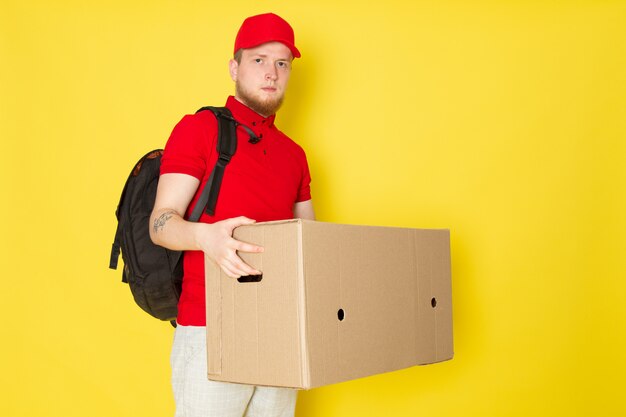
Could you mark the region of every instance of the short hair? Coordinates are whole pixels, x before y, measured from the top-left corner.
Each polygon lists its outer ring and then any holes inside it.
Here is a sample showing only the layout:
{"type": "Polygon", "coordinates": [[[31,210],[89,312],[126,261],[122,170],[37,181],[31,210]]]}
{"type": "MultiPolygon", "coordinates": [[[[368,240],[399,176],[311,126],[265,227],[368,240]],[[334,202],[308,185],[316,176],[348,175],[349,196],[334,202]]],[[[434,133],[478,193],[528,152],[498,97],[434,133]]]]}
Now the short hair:
{"type": "Polygon", "coordinates": [[[243,48],[241,48],[235,52],[233,59],[239,64],[241,63],[242,56],[243,52],[243,48]]]}

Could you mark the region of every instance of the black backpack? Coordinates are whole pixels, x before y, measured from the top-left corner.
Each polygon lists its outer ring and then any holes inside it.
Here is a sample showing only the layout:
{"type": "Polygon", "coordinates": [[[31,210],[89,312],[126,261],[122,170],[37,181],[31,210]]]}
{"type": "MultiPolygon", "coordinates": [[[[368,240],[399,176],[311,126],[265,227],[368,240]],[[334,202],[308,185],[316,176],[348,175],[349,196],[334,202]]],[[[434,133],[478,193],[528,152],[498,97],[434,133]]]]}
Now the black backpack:
{"type": "MultiPolygon", "coordinates": [[[[163,149],[157,149],[146,154],[135,164],[124,186],[116,212],[118,223],[111,254],[109,268],[117,269],[118,259],[121,251],[124,267],[122,275],[122,281],[129,284],[135,302],[146,312],[158,319],[172,322],[174,326],[177,315],[177,305],[182,289],[182,279],[183,273],[182,252],[170,250],[154,244],[149,237],[149,218],[154,206],[160,171],[160,165],[163,149]]],[[[237,146],[236,131],[238,126],[242,126],[250,134],[250,142],[255,143],[259,141],[255,134],[246,126],[236,121],[227,108],[203,107],[198,112],[208,110],[213,112],[218,122],[217,150],[219,154],[218,160],[188,220],[196,223],[205,209],[208,215],[213,215],[225,168],[234,154],[237,146]]]]}

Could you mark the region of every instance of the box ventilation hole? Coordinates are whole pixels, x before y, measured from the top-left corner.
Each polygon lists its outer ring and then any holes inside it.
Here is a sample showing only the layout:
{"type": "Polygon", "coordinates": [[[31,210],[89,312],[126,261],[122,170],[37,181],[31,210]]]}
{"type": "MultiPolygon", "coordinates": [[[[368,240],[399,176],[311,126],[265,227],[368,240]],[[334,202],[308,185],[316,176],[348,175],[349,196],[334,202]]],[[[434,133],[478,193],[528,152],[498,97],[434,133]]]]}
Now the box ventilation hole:
{"type": "Polygon", "coordinates": [[[437,302],[436,298],[433,297],[431,300],[431,304],[432,308],[435,308],[437,304],[437,302]]]}
{"type": "Polygon", "coordinates": [[[343,321],[345,317],[345,314],[343,309],[339,309],[337,314],[339,321],[343,321]]]}

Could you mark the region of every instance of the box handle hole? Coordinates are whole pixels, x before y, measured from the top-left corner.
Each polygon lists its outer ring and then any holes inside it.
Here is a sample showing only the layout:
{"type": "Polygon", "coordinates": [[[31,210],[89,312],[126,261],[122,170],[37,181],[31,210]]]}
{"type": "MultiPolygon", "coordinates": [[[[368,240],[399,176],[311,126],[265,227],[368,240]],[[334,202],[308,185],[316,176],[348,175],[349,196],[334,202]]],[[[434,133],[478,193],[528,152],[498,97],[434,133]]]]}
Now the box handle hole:
{"type": "Polygon", "coordinates": [[[256,283],[261,281],[263,277],[262,273],[259,275],[252,275],[242,276],[237,279],[238,282],[243,283],[256,283]]]}

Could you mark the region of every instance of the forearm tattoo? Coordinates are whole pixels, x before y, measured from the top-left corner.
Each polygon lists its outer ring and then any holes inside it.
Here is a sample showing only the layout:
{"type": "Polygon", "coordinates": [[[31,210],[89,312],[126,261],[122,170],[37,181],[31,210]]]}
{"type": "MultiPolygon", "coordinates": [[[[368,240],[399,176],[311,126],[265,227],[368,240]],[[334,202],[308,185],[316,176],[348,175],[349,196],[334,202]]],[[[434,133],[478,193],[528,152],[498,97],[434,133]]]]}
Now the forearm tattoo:
{"type": "Polygon", "coordinates": [[[164,213],[154,221],[153,228],[154,232],[157,233],[160,231],[162,231],[166,223],[175,213],[174,211],[168,211],[164,213]]]}

